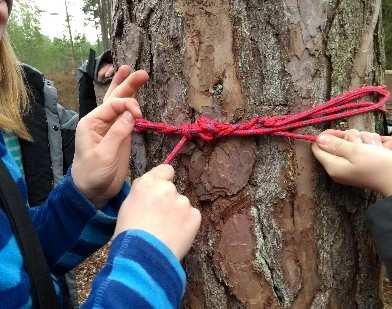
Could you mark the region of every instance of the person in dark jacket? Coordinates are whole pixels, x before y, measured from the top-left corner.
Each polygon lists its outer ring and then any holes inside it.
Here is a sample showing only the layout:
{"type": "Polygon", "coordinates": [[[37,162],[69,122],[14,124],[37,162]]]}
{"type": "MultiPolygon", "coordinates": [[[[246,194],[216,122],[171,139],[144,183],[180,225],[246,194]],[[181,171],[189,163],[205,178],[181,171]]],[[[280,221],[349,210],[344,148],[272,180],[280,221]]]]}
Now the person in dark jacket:
{"type": "Polygon", "coordinates": [[[314,143],[312,149],[315,156],[318,159],[332,179],[341,184],[370,189],[383,195],[384,199],[378,201],[368,209],[367,216],[369,228],[375,241],[377,251],[386,268],[388,277],[392,280],[392,137],[388,136],[381,136],[375,133],[361,132],[354,130],[343,131],[335,130],[328,130],[319,135],[316,143],[314,143]]]}
{"type": "Polygon", "coordinates": [[[113,60],[111,50],[106,51],[98,57],[96,57],[96,52],[91,49],[88,60],[84,62],[82,66],[78,68],[76,76],[79,88],[79,114],[81,118],[98,105],[102,104],[102,100],[106,92],[114,72],[113,60]]]}

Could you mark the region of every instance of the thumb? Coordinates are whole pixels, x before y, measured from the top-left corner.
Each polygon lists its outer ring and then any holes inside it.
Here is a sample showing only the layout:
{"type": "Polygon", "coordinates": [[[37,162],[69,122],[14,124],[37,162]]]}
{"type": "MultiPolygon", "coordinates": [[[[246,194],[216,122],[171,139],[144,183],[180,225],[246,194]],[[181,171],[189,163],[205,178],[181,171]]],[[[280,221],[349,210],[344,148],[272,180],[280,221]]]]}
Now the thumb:
{"type": "Polygon", "coordinates": [[[330,134],[323,133],[318,136],[318,137],[316,141],[317,145],[323,150],[331,154],[336,156],[343,157],[349,160],[352,156],[354,152],[355,143],[350,142],[343,139],[330,134]]]}
{"type": "Polygon", "coordinates": [[[148,172],[151,175],[156,178],[163,179],[161,180],[173,181],[175,174],[174,168],[170,165],[166,164],[162,164],[155,167],[148,172]]]}
{"type": "Polygon", "coordinates": [[[121,146],[124,140],[128,138],[131,139],[131,134],[135,124],[135,120],[133,116],[129,111],[126,111],[120,115],[110,128],[101,141],[99,145],[102,151],[107,152],[111,152],[116,154],[121,146]]]}

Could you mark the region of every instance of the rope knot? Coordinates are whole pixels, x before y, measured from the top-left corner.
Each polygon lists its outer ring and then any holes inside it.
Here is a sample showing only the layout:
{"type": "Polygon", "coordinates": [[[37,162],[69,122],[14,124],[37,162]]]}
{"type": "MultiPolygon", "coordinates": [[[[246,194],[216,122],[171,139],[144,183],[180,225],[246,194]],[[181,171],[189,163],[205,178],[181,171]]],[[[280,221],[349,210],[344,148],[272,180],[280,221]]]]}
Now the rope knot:
{"type": "Polygon", "coordinates": [[[179,128],[180,135],[181,135],[187,138],[187,139],[191,139],[192,137],[193,127],[192,129],[192,124],[188,124],[188,123],[186,124],[182,124],[179,128]]]}
{"type": "Polygon", "coordinates": [[[216,121],[206,117],[201,117],[196,121],[195,125],[199,132],[198,133],[201,138],[206,141],[210,141],[214,139],[218,136],[217,122],[216,121]]]}

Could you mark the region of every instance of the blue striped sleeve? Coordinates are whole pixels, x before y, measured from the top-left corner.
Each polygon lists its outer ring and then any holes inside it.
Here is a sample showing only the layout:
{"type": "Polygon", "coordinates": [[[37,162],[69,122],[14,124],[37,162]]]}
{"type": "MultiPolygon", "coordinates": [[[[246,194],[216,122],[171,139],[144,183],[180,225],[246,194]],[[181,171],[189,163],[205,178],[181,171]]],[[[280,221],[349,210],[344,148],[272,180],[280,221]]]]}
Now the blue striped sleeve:
{"type": "Polygon", "coordinates": [[[158,239],[149,233],[139,230],[130,230],[121,234],[113,241],[107,263],[97,277],[93,284],[92,293],[82,308],[122,308],[129,307],[131,303],[133,308],[179,308],[185,290],[186,278],[184,270],[178,260],[168,248],[158,239]]]}
{"type": "Polygon", "coordinates": [[[37,230],[50,267],[53,273],[57,275],[64,273],[75,267],[87,257],[101,247],[110,240],[114,230],[118,211],[122,203],[129,191],[129,186],[125,184],[117,196],[110,200],[104,208],[99,210],[79,192],[73,182],[69,171],[61,182],[52,191],[47,200],[41,207],[35,207],[30,209],[32,220],[37,230]]]}

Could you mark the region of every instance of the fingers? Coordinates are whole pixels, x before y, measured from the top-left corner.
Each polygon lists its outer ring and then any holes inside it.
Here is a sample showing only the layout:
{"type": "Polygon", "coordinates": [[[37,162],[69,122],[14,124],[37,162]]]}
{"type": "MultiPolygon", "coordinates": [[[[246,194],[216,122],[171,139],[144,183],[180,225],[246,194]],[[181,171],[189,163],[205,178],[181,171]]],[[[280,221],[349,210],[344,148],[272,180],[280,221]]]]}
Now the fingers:
{"type": "Polygon", "coordinates": [[[140,106],[136,99],[132,98],[112,98],[110,104],[112,104],[114,106],[120,104],[124,104],[125,106],[125,110],[128,110],[136,119],[142,117],[142,113],[140,107],[140,106]]]}
{"type": "Polygon", "coordinates": [[[365,144],[375,145],[378,146],[382,146],[382,142],[381,137],[379,134],[375,133],[365,132],[361,132],[361,138],[365,144]]]}
{"type": "Polygon", "coordinates": [[[345,131],[338,130],[332,129],[328,129],[324,131],[320,134],[329,134],[340,138],[344,138],[345,136],[345,131]]]}
{"type": "Polygon", "coordinates": [[[191,204],[189,199],[184,195],[179,194],[177,195],[177,199],[178,205],[179,205],[183,207],[191,207],[191,204]]]}
{"type": "Polygon", "coordinates": [[[313,144],[312,146],[312,150],[314,155],[317,159],[323,166],[329,175],[333,178],[337,177],[339,172],[342,171],[346,171],[350,166],[350,162],[344,158],[337,156],[325,151],[318,146],[318,144],[313,144]]]}
{"type": "Polygon", "coordinates": [[[350,142],[352,142],[358,144],[362,144],[362,141],[361,134],[358,130],[352,129],[351,129],[344,132],[344,139],[350,142]]]}
{"type": "Polygon", "coordinates": [[[147,173],[156,178],[163,179],[161,180],[173,181],[175,174],[174,168],[170,165],[166,164],[162,164],[158,166],[149,171],[149,172],[147,173]]]}
{"type": "Polygon", "coordinates": [[[363,144],[361,143],[379,146],[382,146],[382,140],[380,135],[376,133],[368,132],[364,131],[360,132],[360,131],[353,129],[351,129],[344,132],[344,139],[351,142],[358,144],[363,144]]]}
{"type": "Polygon", "coordinates": [[[325,151],[318,146],[317,144],[312,144],[312,149],[313,153],[317,159],[324,167],[329,167],[334,165],[335,164],[344,165],[347,160],[338,156],[336,156],[330,153],[325,151]]]}
{"type": "MultiPolygon", "coordinates": [[[[134,96],[139,88],[147,82],[149,77],[147,73],[143,70],[139,70],[131,74],[124,80],[119,84],[116,83],[112,86],[114,87],[111,91],[109,95],[110,96],[105,96],[105,98],[116,97],[122,98],[126,97],[130,97],[134,96]]],[[[118,81],[121,80],[119,77],[118,81]]],[[[113,78],[114,82],[115,78],[113,78]]]]}
{"type": "Polygon", "coordinates": [[[392,137],[390,136],[381,136],[382,143],[384,148],[386,148],[390,150],[392,150],[392,137]]]}
{"type": "Polygon", "coordinates": [[[361,132],[355,129],[351,129],[346,131],[335,130],[333,129],[329,129],[325,131],[320,134],[327,134],[332,135],[336,137],[341,138],[354,143],[361,144],[359,143],[371,144],[380,146],[384,142],[386,137],[378,135],[380,134],[363,131],[361,132]]]}
{"type": "Polygon", "coordinates": [[[322,133],[318,136],[317,141],[316,141],[319,148],[335,156],[343,157],[350,161],[350,159],[349,159],[352,155],[354,151],[354,148],[355,144],[338,137],[334,136],[334,135],[322,133]]]}
{"type": "Polygon", "coordinates": [[[383,147],[388,149],[391,150],[392,150],[392,140],[389,140],[383,143],[383,147]]]}
{"type": "Polygon", "coordinates": [[[130,143],[131,139],[131,133],[133,130],[135,123],[135,119],[129,111],[125,111],[114,123],[109,129],[102,139],[98,147],[99,147],[100,151],[104,152],[111,152],[115,155],[117,153],[124,141],[128,139],[129,148],[131,147],[130,143]]]}
{"type": "Polygon", "coordinates": [[[110,85],[105,95],[104,100],[104,101],[112,94],[113,90],[117,87],[130,75],[131,71],[131,67],[126,65],[122,65],[114,76],[110,85]]]}
{"type": "Polygon", "coordinates": [[[110,123],[116,120],[118,116],[127,111],[131,113],[134,118],[139,118],[142,116],[138,102],[133,98],[118,98],[116,99],[112,99],[110,103],[101,105],[84,117],[87,120],[95,119],[100,120],[106,123],[110,123]]]}

